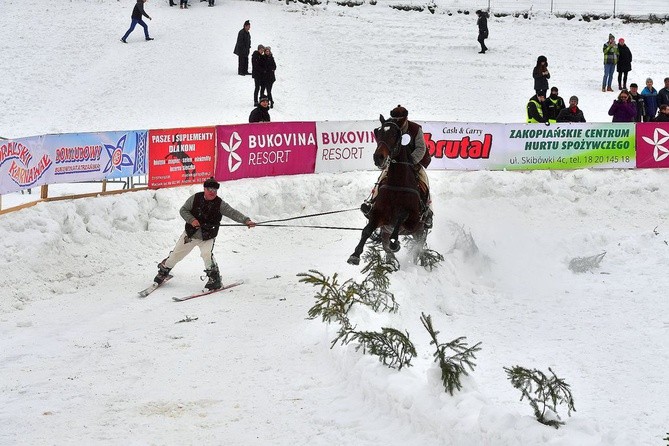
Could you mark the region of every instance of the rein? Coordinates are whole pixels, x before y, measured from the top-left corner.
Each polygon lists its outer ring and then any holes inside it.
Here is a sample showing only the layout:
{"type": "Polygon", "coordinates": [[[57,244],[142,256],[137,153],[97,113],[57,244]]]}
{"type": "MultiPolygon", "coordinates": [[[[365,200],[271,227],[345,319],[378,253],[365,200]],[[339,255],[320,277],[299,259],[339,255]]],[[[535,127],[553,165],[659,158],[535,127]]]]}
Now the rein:
{"type": "MultiPolygon", "coordinates": [[[[256,226],[275,227],[304,228],[325,229],[348,230],[354,230],[359,231],[363,228],[361,228],[326,226],[314,225],[296,225],[274,224],[270,224],[268,223],[282,222],[306,218],[319,216],[352,211],[358,210],[358,208],[340,210],[303,215],[281,219],[268,220],[260,222],[256,222],[256,226]]],[[[218,224],[221,227],[247,226],[242,223],[236,223],[234,224],[218,224]]]]}

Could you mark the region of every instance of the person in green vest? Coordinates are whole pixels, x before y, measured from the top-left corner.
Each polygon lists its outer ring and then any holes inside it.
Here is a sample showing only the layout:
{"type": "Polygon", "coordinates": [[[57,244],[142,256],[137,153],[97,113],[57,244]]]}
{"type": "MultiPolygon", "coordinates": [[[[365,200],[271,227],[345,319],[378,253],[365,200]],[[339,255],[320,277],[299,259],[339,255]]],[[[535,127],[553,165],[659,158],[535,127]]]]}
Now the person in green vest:
{"type": "Polygon", "coordinates": [[[527,105],[527,123],[548,123],[548,115],[547,110],[545,93],[540,92],[531,97],[527,105]]]}
{"type": "Polygon", "coordinates": [[[548,122],[553,123],[557,123],[557,117],[561,110],[565,108],[565,103],[562,97],[558,96],[558,87],[552,87],[550,95],[546,99],[546,106],[548,115],[548,122]]]}

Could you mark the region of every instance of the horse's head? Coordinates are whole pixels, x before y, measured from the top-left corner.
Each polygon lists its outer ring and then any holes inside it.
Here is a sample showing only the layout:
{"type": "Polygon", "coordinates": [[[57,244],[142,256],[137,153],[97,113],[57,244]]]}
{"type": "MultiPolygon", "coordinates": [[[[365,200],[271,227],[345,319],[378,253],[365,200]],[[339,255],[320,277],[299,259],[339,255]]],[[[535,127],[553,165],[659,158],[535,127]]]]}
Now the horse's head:
{"type": "Polygon", "coordinates": [[[397,158],[401,151],[401,147],[403,143],[402,138],[402,132],[395,120],[391,119],[386,120],[381,114],[380,116],[381,126],[375,129],[374,132],[377,143],[377,147],[374,153],[373,157],[375,165],[380,168],[384,167],[390,160],[397,158]]]}

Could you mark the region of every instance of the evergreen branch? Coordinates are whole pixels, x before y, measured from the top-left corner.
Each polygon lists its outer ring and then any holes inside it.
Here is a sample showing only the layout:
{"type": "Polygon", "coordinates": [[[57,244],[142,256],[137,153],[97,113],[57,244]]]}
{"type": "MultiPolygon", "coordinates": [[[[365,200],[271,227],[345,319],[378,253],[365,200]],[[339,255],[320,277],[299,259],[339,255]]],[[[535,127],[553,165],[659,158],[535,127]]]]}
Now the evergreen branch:
{"type": "Polygon", "coordinates": [[[329,323],[333,321],[337,321],[346,326],[350,325],[347,316],[348,311],[355,301],[353,297],[357,292],[357,285],[350,279],[339,286],[336,273],[330,278],[315,270],[309,270],[313,274],[301,273],[296,276],[301,277],[299,282],[311,284],[317,287],[320,287],[320,291],[315,294],[316,304],[308,310],[308,319],[314,319],[320,316],[324,322],[329,323]]]}
{"type": "Polygon", "coordinates": [[[399,370],[405,366],[410,367],[412,358],[417,356],[416,350],[409,338],[408,332],[405,334],[395,329],[391,328],[383,327],[381,333],[377,332],[354,332],[351,340],[357,340],[360,344],[355,350],[362,348],[363,352],[378,356],[381,362],[391,368],[396,368],[399,370]]]}
{"type": "Polygon", "coordinates": [[[436,350],[433,355],[442,372],[441,376],[443,384],[447,392],[452,396],[456,390],[461,390],[462,386],[460,379],[462,375],[468,376],[467,367],[473,372],[476,365],[473,360],[476,359],[475,353],[481,350],[480,346],[480,342],[471,347],[467,347],[466,337],[459,337],[446,344],[440,344],[436,336],[440,333],[434,329],[432,324],[431,317],[422,313],[420,320],[432,339],[430,344],[435,346],[436,350]],[[446,349],[454,350],[455,354],[451,356],[447,356],[446,349]]]}
{"type": "Polygon", "coordinates": [[[558,378],[549,366],[550,377],[537,369],[531,370],[519,366],[515,366],[511,368],[504,368],[513,386],[521,391],[521,401],[526,398],[533,409],[536,418],[540,423],[558,428],[565,424],[558,415],[557,410],[557,404],[567,404],[568,416],[571,416],[571,410],[575,411],[574,402],[569,385],[562,379],[558,378]],[[547,410],[550,410],[550,414],[555,416],[557,419],[547,418],[547,410]]]}

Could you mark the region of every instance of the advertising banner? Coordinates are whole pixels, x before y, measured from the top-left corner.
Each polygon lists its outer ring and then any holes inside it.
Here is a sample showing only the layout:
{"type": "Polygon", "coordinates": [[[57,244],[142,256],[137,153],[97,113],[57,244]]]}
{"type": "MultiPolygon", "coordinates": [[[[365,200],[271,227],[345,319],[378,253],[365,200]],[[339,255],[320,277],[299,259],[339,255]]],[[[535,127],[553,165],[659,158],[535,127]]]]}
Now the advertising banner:
{"type": "Polygon", "coordinates": [[[375,170],[376,168],[373,162],[373,154],[376,148],[376,141],[373,130],[380,125],[380,121],[327,121],[316,123],[316,127],[318,147],[316,158],[315,172],[344,172],[358,170],[375,170]]]}
{"type": "Polygon", "coordinates": [[[214,176],[215,156],[215,127],[201,127],[149,130],[149,176],[148,183],[150,188],[170,187],[204,182],[208,178],[214,176]]]}
{"type": "Polygon", "coordinates": [[[636,167],[641,168],[669,168],[669,123],[659,123],[638,123],[636,126],[636,167]]]}
{"type": "Polygon", "coordinates": [[[633,168],[635,164],[635,123],[597,123],[553,124],[549,126],[536,124],[503,124],[422,122],[427,147],[433,156],[429,169],[504,170],[560,169],[598,168],[633,168]]]}
{"type": "Polygon", "coordinates": [[[316,126],[314,122],[297,122],[275,123],[264,123],[222,126],[216,126],[217,143],[216,179],[221,181],[256,177],[314,173],[316,154],[316,126]]]}
{"type": "Polygon", "coordinates": [[[45,135],[9,141],[1,141],[0,146],[0,193],[6,193],[45,184],[70,183],[85,181],[97,181],[109,178],[127,177],[146,174],[146,131],[118,131],[109,132],[45,135]]]}

